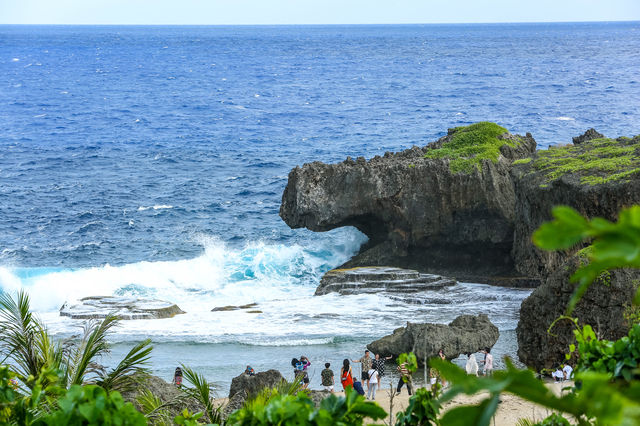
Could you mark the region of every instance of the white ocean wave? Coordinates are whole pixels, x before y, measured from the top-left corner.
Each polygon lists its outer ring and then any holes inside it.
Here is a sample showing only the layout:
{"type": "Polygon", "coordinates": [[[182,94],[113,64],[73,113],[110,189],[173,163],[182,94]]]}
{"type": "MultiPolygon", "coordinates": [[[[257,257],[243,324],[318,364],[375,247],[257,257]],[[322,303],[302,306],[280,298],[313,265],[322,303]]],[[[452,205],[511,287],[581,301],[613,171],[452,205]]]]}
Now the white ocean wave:
{"type": "Polygon", "coordinates": [[[152,209],[155,210],[171,209],[175,207],[171,205],[155,205],[153,206],[142,206],[138,207],[137,211],[144,211],[152,209]]]}

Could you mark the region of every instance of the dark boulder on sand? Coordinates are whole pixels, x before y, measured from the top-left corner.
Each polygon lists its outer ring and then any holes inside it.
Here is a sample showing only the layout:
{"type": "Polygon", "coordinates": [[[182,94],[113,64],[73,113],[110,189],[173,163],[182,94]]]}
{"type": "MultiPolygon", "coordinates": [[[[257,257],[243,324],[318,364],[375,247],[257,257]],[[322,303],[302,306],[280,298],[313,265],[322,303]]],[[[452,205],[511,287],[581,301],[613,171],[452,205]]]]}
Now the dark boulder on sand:
{"type": "Polygon", "coordinates": [[[499,338],[499,329],[491,323],[487,315],[481,314],[477,316],[469,315],[461,315],[449,324],[413,323],[408,322],[406,327],[398,328],[391,334],[369,344],[367,348],[375,354],[396,357],[402,353],[414,352],[420,363],[427,359],[437,356],[440,349],[444,350],[445,356],[449,359],[457,358],[461,353],[474,353],[484,348],[493,346],[499,338]]]}
{"type": "Polygon", "coordinates": [[[239,393],[244,392],[247,398],[255,396],[263,389],[276,387],[285,380],[284,379],[280,372],[274,369],[257,373],[254,375],[250,375],[243,373],[232,379],[229,394],[229,398],[230,398],[239,393]]]}

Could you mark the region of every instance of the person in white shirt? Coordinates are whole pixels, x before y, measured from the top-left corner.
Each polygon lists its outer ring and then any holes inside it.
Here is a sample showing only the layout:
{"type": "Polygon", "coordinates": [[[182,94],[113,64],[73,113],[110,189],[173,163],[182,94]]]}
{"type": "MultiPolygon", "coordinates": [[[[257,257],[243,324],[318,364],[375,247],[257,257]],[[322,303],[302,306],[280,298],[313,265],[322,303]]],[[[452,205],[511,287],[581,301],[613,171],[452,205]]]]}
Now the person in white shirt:
{"type": "Polygon", "coordinates": [[[566,364],[565,365],[562,371],[563,373],[563,379],[566,380],[571,380],[573,377],[573,369],[570,365],[566,364]]]}
{"type": "Polygon", "coordinates": [[[552,378],[557,382],[561,381],[564,379],[564,375],[563,370],[561,370],[559,366],[558,366],[554,372],[552,374],[552,378]]]}
{"type": "Polygon", "coordinates": [[[490,352],[491,349],[487,347],[483,350],[480,352],[484,353],[484,360],[480,361],[484,365],[483,374],[486,376],[490,376],[492,375],[493,367],[493,356],[490,352]]]}
{"type": "Polygon", "coordinates": [[[466,365],[466,370],[467,374],[472,375],[478,375],[478,364],[475,357],[475,354],[469,353],[467,353],[468,359],[466,365]]]}
{"type": "Polygon", "coordinates": [[[367,399],[371,400],[375,400],[376,392],[378,385],[378,372],[377,370],[372,368],[368,371],[369,379],[369,385],[367,399]]]}

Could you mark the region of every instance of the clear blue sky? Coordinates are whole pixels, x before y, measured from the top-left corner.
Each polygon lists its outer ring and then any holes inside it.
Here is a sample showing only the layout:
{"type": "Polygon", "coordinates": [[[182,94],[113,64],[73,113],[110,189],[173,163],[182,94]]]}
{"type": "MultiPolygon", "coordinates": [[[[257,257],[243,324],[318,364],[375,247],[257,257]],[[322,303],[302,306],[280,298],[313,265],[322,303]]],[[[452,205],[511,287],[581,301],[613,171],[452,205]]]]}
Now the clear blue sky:
{"type": "Polygon", "coordinates": [[[518,22],[595,21],[640,20],[640,0],[390,0],[386,1],[378,0],[0,0],[0,24],[194,24],[203,25],[238,24],[357,24],[380,23],[437,23],[518,22]]]}

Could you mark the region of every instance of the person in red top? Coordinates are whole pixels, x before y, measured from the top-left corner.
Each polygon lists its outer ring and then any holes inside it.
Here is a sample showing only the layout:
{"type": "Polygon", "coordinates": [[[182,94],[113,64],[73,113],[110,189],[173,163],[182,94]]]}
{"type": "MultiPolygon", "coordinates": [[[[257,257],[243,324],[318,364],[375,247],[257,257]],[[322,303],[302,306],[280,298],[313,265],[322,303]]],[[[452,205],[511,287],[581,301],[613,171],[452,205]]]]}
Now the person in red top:
{"type": "Polygon", "coordinates": [[[353,379],[351,367],[348,359],[344,359],[343,366],[340,371],[341,382],[344,390],[346,391],[346,388],[349,387],[353,388],[353,379]]]}
{"type": "Polygon", "coordinates": [[[173,382],[176,386],[180,388],[182,384],[182,379],[183,379],[182,375],[182,371],[180,367],[177,367],[175,371],[174,376],[173,382]]]}

